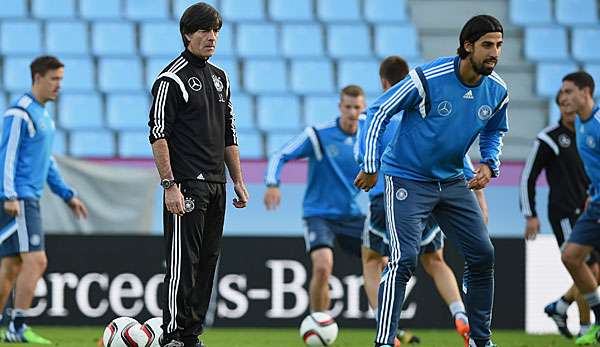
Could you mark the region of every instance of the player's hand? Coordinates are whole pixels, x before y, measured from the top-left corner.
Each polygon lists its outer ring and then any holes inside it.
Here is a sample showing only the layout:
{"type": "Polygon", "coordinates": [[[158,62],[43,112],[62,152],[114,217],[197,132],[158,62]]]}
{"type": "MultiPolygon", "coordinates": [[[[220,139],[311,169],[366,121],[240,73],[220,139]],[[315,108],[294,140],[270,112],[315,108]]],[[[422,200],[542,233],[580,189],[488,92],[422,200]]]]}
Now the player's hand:
{"type": "Polygon", "coordinates": [[[540,225],[539,220],[537,217],[528,217],[526,222],[525,237],[526,240],[535,240],[540,229],[540,225]]]}
{"type": "Polygon", "coordinates": [[[170,212],[181,216],[185,213],[184,204],[184,198],[179,189],[177,185],[174,185],[165,190],[165,198],[164,198],[167,209],[170,212]]]}
{"type": "Polygon", "coordinates": [[[376,172],[372,174],[365,173],[364,171],[360,171],[356,178],[354,182],[354,185],[358,188],[363,190],[367,192],[372,188],[374,187],[377,181],[377,176],[378,176],[377,172],[376,172]]]}
{"type": "Polygon", "coordinates": [[[80,218],[87,219],[88,215],[88,211],[85,205],[78,197],[73,197],[68,201],[68,205],[71,209],[77,218],[80,218]]]}
{"type": "Polygon", "coordinates": [[[245,208],[247,205],[250,197],[244,182],[237,182],[239,183],[234,183],[234,190],[237,196],[238,197],[233,199],[233,203],[234,207],[239,208],[245,208]]]}
{"type": "Polygon", "coordinates": [[[277,187],[269,187],[265,193],[264,198],[264,203],[267,210],[274,210],[278,208],[280,204],[281,200],[281,193],[279,188],[277,187]]]}
{"type": "Polygon", "coordinates": [[[472,189],[477,190],[485,188],[490,181],[492,176],[492,172],[487,164],[482,164],[474,171],[475,177],[468,182],[468,188],[472,189]]]}
{"type": "Polygon", "coordinates": [[[19,201],[15,200],[6,200],[4,203],[4,210],[8,215],[12,217],[16,217],[20,214],[20,210],[19,201]]]}

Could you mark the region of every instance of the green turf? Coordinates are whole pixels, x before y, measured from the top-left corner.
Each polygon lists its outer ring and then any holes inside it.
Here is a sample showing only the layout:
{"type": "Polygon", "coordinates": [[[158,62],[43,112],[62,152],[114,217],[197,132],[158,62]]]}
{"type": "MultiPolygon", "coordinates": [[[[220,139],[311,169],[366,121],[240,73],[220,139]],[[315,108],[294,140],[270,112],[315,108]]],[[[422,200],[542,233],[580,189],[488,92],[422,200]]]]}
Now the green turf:
{"type": "MultiPolygon", "coordinates": [[[[304,347],[296,329],[235,329],[213,328],[207,330],[203,340],[208,347],[304,347]]],[[[103,328],[97,327],[67,328],[43,327],[35,327],[36,332],[54,342],[56,346],[73,347],[95,347],[97,339],[101,336],[103,328]]],[[[574,346],[574,342],[563,338],[557,335],[528,335],[522,332],[510,331],[494,331],[494,341],[501,347],[551,347],[574,346]]],[[[463,347],[461,340],[453,331],[445,330],[420,330],[415,332],[423,341],[420,345],[409,345],[421,347],[463,347]]],[[[334,347],[372,347],[373,330],[360,329],[343,329],[340,333],[334,347]]],[[[19,346],[14,344],[0,343],[0,346],[19,346]]]]}

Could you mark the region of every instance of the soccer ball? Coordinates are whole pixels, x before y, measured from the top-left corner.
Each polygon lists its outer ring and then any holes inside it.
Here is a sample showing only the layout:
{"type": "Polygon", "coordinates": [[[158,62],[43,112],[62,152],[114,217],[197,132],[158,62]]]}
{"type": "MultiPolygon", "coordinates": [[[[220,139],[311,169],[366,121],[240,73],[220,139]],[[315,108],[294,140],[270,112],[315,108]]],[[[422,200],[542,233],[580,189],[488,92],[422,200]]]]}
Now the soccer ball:
{"type": "Polygon", "coordinates": [[[104,347],[145,347],[149,339],[142,329],[141,325],[135,319],[128,317],[119,317],[110,322],[104,330],[103,339],[104,347]]]}
{"type": "Polygon", "coordinates": [[[159,347],[159,339],[162,335],[163,331],[161,327],[162,323],[162,317],[156,317],[147,320],[142,326],[142,329],[148,338],[148,341],[145,347],[159,347]]]}
{"type": "Polygon", "coordinates": [[[333,344],[336,339],[338,332],[338,327],[336,322],[329,314],[322,312],[314,312],[307,316],[302,322],[300,328],[300,335],[307,346],[327,346],[333,344]]]}

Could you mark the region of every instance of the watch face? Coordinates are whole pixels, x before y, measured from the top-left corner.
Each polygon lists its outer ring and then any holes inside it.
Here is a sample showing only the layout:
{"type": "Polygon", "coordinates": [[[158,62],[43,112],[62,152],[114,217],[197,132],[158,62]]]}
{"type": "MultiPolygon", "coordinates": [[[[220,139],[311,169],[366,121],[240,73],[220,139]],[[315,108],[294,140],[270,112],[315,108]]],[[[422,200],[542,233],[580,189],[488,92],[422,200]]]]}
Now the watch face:
{"type": "Polygon", "coordinates": [[[173,182],[169,180],[163,180],[161,183],[162,187],[166,189],[170,188],[173,184],[173,182]]]}

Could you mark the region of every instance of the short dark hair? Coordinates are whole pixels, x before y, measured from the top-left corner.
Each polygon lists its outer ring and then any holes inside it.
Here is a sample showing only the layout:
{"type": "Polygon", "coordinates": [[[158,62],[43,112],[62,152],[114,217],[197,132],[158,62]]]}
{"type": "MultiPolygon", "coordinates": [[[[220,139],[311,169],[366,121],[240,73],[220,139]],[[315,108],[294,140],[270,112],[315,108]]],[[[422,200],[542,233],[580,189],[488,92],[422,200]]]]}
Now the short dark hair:
{"type": "Polygon", "coordinates": [[[391,85],[393,85],[404,79],[409,72],[408,64],[405,60],[398,56],[388,56],[381,62],[379,72],[380,78],[387,80],[391,85]]]}
{"type": "Polygon", "coordinates": [[[580,89],[587,87],[590,89],[590,95],[594,95],[595,84],[592,76],[588,73],[584,71],[578,71],[566,75],[561,81],[571,81],[580,89]]]}
{"type": "Polygon", "coordinates": [[[53,56],[41,56],[36,58],[31,62],[30,67],[32,82],[33,84],[36,73],[42,75],[40,76],[45,76],[48,71],[58,69],[64,67],[64,64],[57,58],[53,56]]]}
{"type": "Polygon", "coordinates": [[[188,47],[189,41],[186,39],[185,34],[191,34],[199,30],[208,30],[212,29],[216,31],[220,30],[223,22],[220,13],[213,7],[207,3],[199,2],[187,8],[184,12],[180,20],[180,31],[184,47],[188,47]]]}
{"type": "Polygon", "coordinates": [[[462,28],[459,38],[459,45],[457,52],[461,59],[466,58],[469,54],[464,47],[464,42],[469,42],[473,44],[483,36],[488,33],[493,32],[498,32],[503,33],[503,27],[499,20],[492,16],[488,15],[477,15],[468,20],[462,28]]]}
{"type": "Polygon", "coordinates": [[[365,95],[363,90],[360,86],[356,85],[348,85],[341,90],[340,99],[344,95],[346,95],[352,97],[356,97],[363,96],[365,95]]]}

